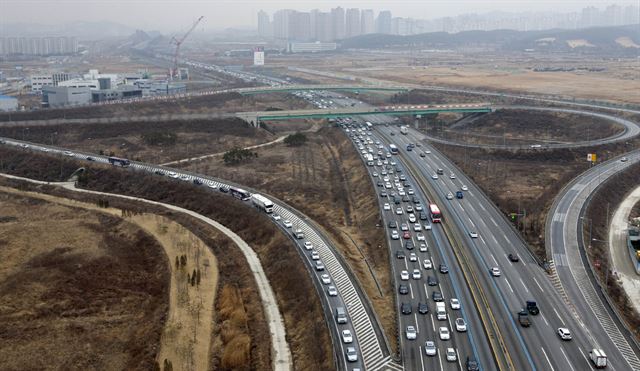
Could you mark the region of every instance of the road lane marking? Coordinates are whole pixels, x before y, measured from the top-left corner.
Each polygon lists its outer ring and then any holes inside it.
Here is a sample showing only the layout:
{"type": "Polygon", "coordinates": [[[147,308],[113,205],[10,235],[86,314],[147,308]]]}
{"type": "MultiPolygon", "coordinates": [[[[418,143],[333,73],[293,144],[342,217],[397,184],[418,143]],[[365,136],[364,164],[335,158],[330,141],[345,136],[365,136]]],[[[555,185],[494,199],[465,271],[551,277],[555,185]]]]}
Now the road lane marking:
{"type": "Polygon", "coordinates": [[[409,282],[409,289],[411,298],[414,299],[414,295],[413,293],[412,286],[409,282]]]}
{"type": "Polygon", "coordinates": [[[556,371],[555,370],[548,357],[543,347],[541,347],[541,349],[546,359],[550,366],[552,371],[556,371]]]}
{"type": "MultiPolygon", "coordinates": [[[[528,293],[529,291],[527,287],[524,283],[522,279],[523,278],[519,278],[520,281],[522,285],[525,289],[528,293]]],[[[554,310],[555,312],[555,307],[554,310]]]]}
{"type": "Polygon", "coordinates": [[[544,315],[545,314],[541,314],[541,316],[546,324],[548,325],[546,326],[550,326],[544,315]]]}
{"type": "Polygon", "coordinates": [[[558,312],[557,312],[555,308],[553,308],[554,313],[555,313],[558,318],[560,322],[560,323],[564,323],[561,317],[558,312]]]}
{"type": "Polygon", "coordinates": [[[505,281],[509,288],[512,293],[514,293],[514,291],[511,286],[508,280],[508,279],[505,278],[505,281]]]}
{"type": "Polygon", "coordinates": [[[490,217],[491,222],[496,226],[494,227],[498,227],[498,225],[494,219],[492,218],[494,217],[490,217]]]}
{"type": "Polygon", "coordinates": [[[575,371],[574,367],[572,366],[571,362],[568,358],[565,352],[561,347],[560,349],[564,356],[572,371],[575,371]]]}
{"type": "Polygon", "coordinates": [[[425,371],[424,358],[422,355],[422,349],[420,345],[418,345],[418,355],[419,353],[421,363],[422,371],[425,371]]]}
{"type": "Polygon", "coordinates": [[[543,288],[540,285],[536,279],[535,276],[532,276],[533,279],[541,291],[544,292],[543,288]]]}
{"type": "Polygon", "coordinates": [[[420,332],[419,330],[419,326],[418,322],[417,313],[414,313],[415,323],[416,331],[419,335],[420,332]]]}

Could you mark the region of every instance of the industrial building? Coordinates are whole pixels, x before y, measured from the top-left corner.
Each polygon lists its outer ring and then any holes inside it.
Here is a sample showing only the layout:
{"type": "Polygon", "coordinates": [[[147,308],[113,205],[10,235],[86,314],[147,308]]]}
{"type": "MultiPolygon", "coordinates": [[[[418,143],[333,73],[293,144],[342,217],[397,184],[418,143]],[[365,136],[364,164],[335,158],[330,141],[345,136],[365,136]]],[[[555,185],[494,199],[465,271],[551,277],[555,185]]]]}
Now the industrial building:
{"type": "Polygon", "coordinates": [[[293,42],[287,44],[287,52],[292,53],[313,53],[331,51],[335,51],[337,48],[337,43],[329,43],[317,42],[307,43],[293,42]]]}
{"type": "Polygon", "coordinates": [[[54,86],[44,86],[42,89],[42,107],[61,107],[82,105],[90,103],[92,100],[91,89],[88,87],[76,87],[54,86]]]}
{"type": "Polygon", "coordinates": [[[14,111],[18,109],[18,101],[16,98],[9,96],[4,95],[0,95],[0,111],[14,111]]]}

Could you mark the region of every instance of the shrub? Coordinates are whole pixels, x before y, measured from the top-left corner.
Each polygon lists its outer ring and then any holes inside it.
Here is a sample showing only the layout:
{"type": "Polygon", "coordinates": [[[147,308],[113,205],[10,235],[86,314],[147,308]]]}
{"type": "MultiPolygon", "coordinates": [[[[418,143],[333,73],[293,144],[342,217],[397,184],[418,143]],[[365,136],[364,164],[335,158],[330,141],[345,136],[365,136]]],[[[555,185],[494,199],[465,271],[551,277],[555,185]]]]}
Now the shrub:
{"type": "Polygon", "coordinates": [[[302,133],[298,132],[297,133],[289,135],[284,139],[284,143],[288,145],[289,146],[300,146],[306,143],[307,139],[306,135],[302,133]]]}
{"type": "Polygon", "coordinates": [[[258,154],[249,150],[236,147],[224,153],[223,160],[226,165],[236,165],[249,160],[250,159],[258,157],[258,154]]]}

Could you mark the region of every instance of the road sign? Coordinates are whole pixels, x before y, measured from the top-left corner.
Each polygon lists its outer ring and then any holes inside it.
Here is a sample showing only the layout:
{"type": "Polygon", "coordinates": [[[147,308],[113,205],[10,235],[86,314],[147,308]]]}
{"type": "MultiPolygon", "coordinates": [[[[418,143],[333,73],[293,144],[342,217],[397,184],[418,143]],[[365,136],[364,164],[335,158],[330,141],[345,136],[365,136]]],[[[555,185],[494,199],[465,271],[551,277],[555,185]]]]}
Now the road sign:
{"type": "Polygon", "coordinates": [[[587,161],[594,163],[596,162],[597,158],[596,154],[595,153],[591,154],[591,153],[587,155],[587,161]]]}

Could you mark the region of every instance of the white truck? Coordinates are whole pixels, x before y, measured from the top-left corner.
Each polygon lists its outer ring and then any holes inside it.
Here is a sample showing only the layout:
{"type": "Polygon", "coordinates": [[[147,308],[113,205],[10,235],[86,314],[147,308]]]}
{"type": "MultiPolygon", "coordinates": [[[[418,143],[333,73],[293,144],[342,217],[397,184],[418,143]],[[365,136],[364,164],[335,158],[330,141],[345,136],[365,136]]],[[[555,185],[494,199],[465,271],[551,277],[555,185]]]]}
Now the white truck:
{"type": "Polygon", "coordinates": [[[406,126],[401,126],[400,129],[400,133],[406,135],[408,134],[408,127],[406,126]]]}
{"type": "Polygon", "coordinates": [[[365,155],[365,159],[368,166],[374,166],[374,159],[372,154],[369,153],[365,155]]]}
{"type": "Polygon", "coordinates": [[[252,194],[251,196],[251,200],[254,205],[255,206],[260,209],[267,213],[272,213],[273,211],[274,204],[267,198],[259,194],[252,194]]]}
{"type": "Polygon", "coordinates": [[[446,311],[446,307],[444,302],[436,302],[436,309],[437,319],[440,320],[446,320],[447,318],[446,311]]]}
{"type": "Polygon", "coordinates": [[[593,349],[589,351],[589,357],[593,363],[595,368],[606,368],[607,366],[607,357],[603,350],[601,349],[593,349]]]}

